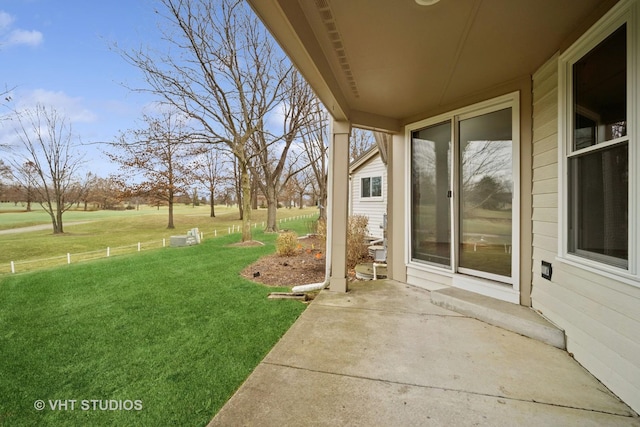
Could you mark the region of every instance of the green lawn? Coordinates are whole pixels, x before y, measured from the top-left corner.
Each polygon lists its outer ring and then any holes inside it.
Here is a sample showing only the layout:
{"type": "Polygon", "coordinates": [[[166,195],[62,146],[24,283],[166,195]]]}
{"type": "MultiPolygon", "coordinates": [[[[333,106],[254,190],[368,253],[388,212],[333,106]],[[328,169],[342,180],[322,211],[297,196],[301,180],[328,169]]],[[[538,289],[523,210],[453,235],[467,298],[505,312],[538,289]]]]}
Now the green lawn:
{"type": "MultiPolygon", "coordinates": [[[[0,276],[0,426],[127,425],[158,426],[174,425],[195,426],[207,423],[306,307],[298,301],[267,300],[267,293],[276,290],[252,283],[238,276],[240,270],[261,256],[274,251],[275,236],[256,232],[254,237],[268,244],[257,247],[234,247],[229,244],[239,240],[239,234],[206,240],[199,246],[162,249],[24,274],[0,276]],[[58,400],[66,401],[66,410],[52,409],[58,400]],[[37,400],[43,400],[45,409],[36,411],[37,400]],[[117,410],[100,410],[100,404],[113,407],[117,410]]],[[[288,222],[287,226],[305,234],[306,220],[288,222]]]]}
{"type": "MultiPolygon", "coordinates": [[[[205,239],[227,235],[230,228],[238,232],[241,222],[238,218],[238,208],[216,207],[217,217],[209,218],[209,206],[192,206],[177,205],[174,214],[175,230],[167,230],[167,208],[141,207],[140,211],[69,211],[64,214],[65,231],[63,235],[52,235],[51,227],[44,230],[15,234],[0,234],[0,275],[11,273],[10,262],[14,260],[15,272],[22,272],[47,267],[66,264],[68,252],[73,262],[106,256],[108,247],[111,255],[136,252],[139,241],[142,250],[161,248],[164,240],[168,246],[171,235],[185,234],[189,230],[196,227],[203,233],[205,239]],[[82,224],[70,225],[75,222],[85,222],[82,224]]],[[[11,212],[12,204],[0,204],[0,230],[41,224],[50,225],[48,215],[40,209],[36,209],[32,212],[11,212]]],[[[300,216],[308,216],[307,224],[317,218],[318,208],[278,209],[279,220],[300,216]]],[[[260,209],[252,212],[253,230],[258,231],[262,228],[266,219],[266,209],[260,209]]],[[[282,222],[281,228],[288,227],[288,222],[282,222]]]]}

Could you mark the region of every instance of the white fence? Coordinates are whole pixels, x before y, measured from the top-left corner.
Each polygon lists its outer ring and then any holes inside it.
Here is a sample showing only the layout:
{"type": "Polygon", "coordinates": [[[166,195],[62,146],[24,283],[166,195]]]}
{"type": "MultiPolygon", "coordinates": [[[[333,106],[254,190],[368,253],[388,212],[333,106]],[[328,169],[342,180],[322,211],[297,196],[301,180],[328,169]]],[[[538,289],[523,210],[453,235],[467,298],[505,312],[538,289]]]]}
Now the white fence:
{"type": "MultiPolygon", "coordinates": [[[[128,245],[115,247],[107,247],[91,251],[67,254],[48,258],[28,260],[12,260],[8,264],[0,265],[0,275],[5,274],[12,274],[37,270],[69,264],[105,258],[109,258],[115,256],[140,252],[144,250],[159,249],[169,246],[169,238],[164,238],[160,240],[133,243],[128,245]]],[[[231,227],[214,229],[206,233],[208,238],[237,233],[241,232],[241,226],[233,224],[231,227]]],[[[280,225],[286,222],[310,217],[315,215],[301,215],[278,220],[280,225]]],[[[200,236],[201,241],[205,238],[205,233],[201,231],[200,236]]],[[[254,223],[252,228],[257,229],[259,223],[254,223]]],[[[265,224],[263,221],[261,227],[264,228],[265,224]]]]}

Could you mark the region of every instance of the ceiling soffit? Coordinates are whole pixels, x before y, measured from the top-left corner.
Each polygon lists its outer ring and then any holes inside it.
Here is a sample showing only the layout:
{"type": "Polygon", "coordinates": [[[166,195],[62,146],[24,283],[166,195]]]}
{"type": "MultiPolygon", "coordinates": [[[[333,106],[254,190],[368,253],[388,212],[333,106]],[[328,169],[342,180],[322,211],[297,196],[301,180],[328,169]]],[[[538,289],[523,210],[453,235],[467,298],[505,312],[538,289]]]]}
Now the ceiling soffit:
{"type": "MultiPolygon", "coordinates": [[[[421,7],[412,0],[272,0],[284,13],[317,69],[312,73],[304,73],[316,89],[331,90],[333,100],[350,119],[372,127],[386,120],[385,126],[393,128],[411,118],[433,111],[508,82],[530,75],[560,48],[564,40],[602,3],[612,4],[613,0],[559,0],[549,1],[529,0],[442,0],[433,6],[421,7]]],[[[249,0],[258,10],[264,0],[249,0]]],[[[332,97],[320,95],[325,103],[332,97]]],[[[280,40],[287,51],[287,40],[280,40]]]]}

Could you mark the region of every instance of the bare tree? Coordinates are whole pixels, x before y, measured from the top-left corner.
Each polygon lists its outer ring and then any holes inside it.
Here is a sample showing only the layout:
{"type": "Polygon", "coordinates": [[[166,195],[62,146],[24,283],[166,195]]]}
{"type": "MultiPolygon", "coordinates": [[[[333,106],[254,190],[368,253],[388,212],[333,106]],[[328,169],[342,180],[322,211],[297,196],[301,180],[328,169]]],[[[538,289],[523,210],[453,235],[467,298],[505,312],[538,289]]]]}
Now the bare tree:
{"type": "Polygon", "coordinates": [[[314,188],[314,193],[319,210],[319,218],[326,221],[326,209],[328,190],[328,114],[317,98],[312,102],[313,107],[310,115],[312,119],[307,125],[307,129],[302,135],[302,143],[307,161],[313,174],[314,179],[310,181],[314,188]]]}
{"type": "Polygon", "coordinates": [[[98,208],[103,209],[115,209],[121,200],[123,195],[120,187],[114,178],[105,178],[97,177],[93,182],[91,190],[89,194],[89,201],[95,203],[98,208]]]}
{"type": "Polygon", "coordinates": [[[3,183],[3,179],[7,179],[11,178],[12,174],[11,175],[11,170],[8,164],[5,164],[3,160],[1,158],[0,160],[0,200],[3,200],[2,197],[4,193],[4,188],[5,184],[3,183]]]}
{"type": "Polygon", "coordinates": [[[24,189],[32,189],[44,210],[50,215],[54,234],[64,233],[62,218],[63,213],[75,203],[78,195],[78,185],[77,176],[84,156],[77,152],[72,142],[72,129],[66,118],[60,114],[53,108],[47,108],[42,105],[38,105],[32,109],[17,114],[17,126],[16,131],[24,151],[23,155],[17,152],[12,165],[14,177],[24,189]]]}
{"type": "Polygon", "coordinates": [[[122,135],[119,142],[113,145],[114,151],[104,152],[110,159],[121,166],[120,182],[126,183],[130,193],[139,195],[144,194],[154,199],[159,205],[164,203],[168,204],[168,229],[175,229],[173,214],[173,209],[175,197],[185,190],[191,179],[190,170],[187,165],[192,156],[198,154],[196,145],[189,145],[190,135],[186,128],[184,119],[174,112],[166,112],[157,117],[144,115],[144,120],[147,125],[144,129],[130,131],[122,135]]]}
{"type": "Polygon", "coordinates": [[[159,96],[166,102],[197,121],[202,128],[200,138],[202,142],[225,144],[237,160],[242,196],[243,241],[251,240],[251,207],[248,144],[259,128],[262,119],[279,101],[282,76],[291,66],[282,53],[277,49],[263,26],[242,0],[158,0],[164,8],[159,14],[166,18],[171,30],[166,32],[166,40],[176,48],[163,55],[155,55],[151,52],[142,50],[123,52],[124,58],[142,71],[150,89],[143,89],[159,96]]]}
{"type": "Polygon", "coordinates": [[[298,162],[288,159],[293,142],[307,129],[312,117],[311,113],[315,96],[308,84],[296,70],[291,70],[284,78],[283,93],[285,98],[280,105],[279,116],[281,120],[281,129],[267,129],[263,127],[251,138],[257,159],[254,163],[259,169],[263,179],[256,181],[266,199],[267,205],[267,219],[265,231],[272,232],[277,231],[277,214],[278,196],[282,188],[286,186],[290,178],[301,170],[307,168],[309,164],[294,166],[298,162]]]}
{"type": "Polygon", "coordinates": [[[222,183],[228,181],[228,177],[224,175],[225,164],[224,153],[215,146],[210,146],[206,148],[205,152],[197,157],[194,163],[194,173],[195,179],[205,186],[209,193],[210,207],[210,217],[215,217],[215,207],[216,191],[222,183]]]}
{"type": "MultiPolygon", "coordinates": [[[[0,90],[0,108],[5,108],[10,109],[9,105],[12,101],[11,91],[15,88],[10,88],[5,85],[4,89],[0,90]]],[[[0,111],[0,121],[9,120],[11,118],[10,114],[4,115],[0,111]]],[[[7,149],[10,147],[6,144],[0,141],[0,149],[7,149]]]]}
{"type": "Polygon", "coordinates": [[[351,137],[350,142],[350,161],[353,161],[357,159],[370,149],[375,143],[374,132],[364,129],[357,128],[353,128],[351,137]]]}

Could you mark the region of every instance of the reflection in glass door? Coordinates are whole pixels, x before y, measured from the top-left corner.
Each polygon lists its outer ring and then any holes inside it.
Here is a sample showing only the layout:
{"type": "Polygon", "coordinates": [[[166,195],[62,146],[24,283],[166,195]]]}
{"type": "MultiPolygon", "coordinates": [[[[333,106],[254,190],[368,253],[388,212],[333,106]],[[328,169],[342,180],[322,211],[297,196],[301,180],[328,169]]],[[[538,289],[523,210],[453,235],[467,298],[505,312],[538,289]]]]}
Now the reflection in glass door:
{"type": "Polygon", "coordinates": [[[511,109],[502,110],[459,121],[460,194],[459,203],[460,230],[459,235],[459,271],[470,270],[477,275],[490,278],[494,275],[511,277],[512,213],[513,182],[512,169],[512,119],[511,109]]]}
{"type": "Polygon", "coordinates": [[[445,268],[449,271],[510,283],[513,272],[512,263],[513,182],[514,152],[512,130],[512,107],[483,114],[453,117],[449,120],[411,132],[411,260],[445,268]]]}
{"type": "Polygon", "coordinates": [[[451,170],[451,122],[444,122],[412,133],[412,151],[411,155],[412,163],[412,222],[411,239],[412,243],[411,258],[445,266],[451,266],[451,170]]]}

